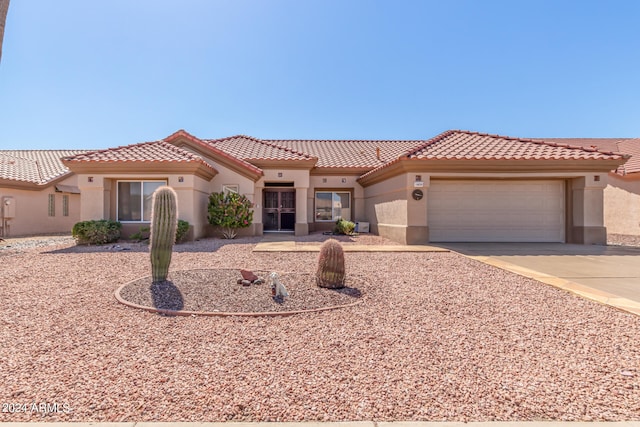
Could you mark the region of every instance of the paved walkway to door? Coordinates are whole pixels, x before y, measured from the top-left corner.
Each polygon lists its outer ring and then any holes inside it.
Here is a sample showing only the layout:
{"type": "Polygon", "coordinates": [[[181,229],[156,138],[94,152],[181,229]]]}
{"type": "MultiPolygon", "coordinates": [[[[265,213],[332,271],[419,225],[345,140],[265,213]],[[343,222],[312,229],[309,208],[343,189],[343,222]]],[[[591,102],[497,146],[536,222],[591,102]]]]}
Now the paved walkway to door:
{"type": "Polygon", "coordinates": [[[480,261],[557,287],[605,304],[640,315],[640,248],[633,247],[542,243],[447,243],[440,246],[480,261]]]}
{"type": "MultiPolygon", "coordinates": [[[[263,240],[254,247],[253,252],[319,252],[322,242],[306,242],[303,244],[298,243],[293,234],[281,233],[265,233],[263,240]]],[[[342,244],[344,252],[448,252],[449,250],[439,246],[421,245],[386,245],[342,244]]]]}

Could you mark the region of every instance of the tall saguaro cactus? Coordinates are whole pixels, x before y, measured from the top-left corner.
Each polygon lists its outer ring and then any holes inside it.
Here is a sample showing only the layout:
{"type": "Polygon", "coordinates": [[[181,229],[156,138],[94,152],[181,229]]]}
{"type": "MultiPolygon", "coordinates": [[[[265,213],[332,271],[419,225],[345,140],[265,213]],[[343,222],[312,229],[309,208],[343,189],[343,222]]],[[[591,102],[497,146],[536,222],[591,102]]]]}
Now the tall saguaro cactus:
{"type": "Polygon", "coordinates": [[[175,241],[178,221],[177,218],[178,213],[177,196],[174,190],[170,187],[166,186],[161,186],[153,193],[152,200],[152,207],[150,233],[150,254],[152,269],[153,283],[166,281],[171,260],[173,245],[175,241]]]}
{"type": "Polygon", "coordinates": [[[336,289],[345,287],[345,264],[343,248],[337,240],[333,239],[329,239],[322,244],[318,259],[318,266],[316,276],[316,283],[319,287],[336,289]]]}

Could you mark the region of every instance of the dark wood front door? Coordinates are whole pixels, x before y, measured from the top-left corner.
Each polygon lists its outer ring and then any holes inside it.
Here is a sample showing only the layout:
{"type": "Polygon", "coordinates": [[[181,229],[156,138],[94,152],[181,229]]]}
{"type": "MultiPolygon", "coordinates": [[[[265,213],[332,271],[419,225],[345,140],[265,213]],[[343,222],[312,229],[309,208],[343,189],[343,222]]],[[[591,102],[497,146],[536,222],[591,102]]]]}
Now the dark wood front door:
{"type": "Polygon", "coordinates": [[[263,215],[264,231],[293,231],[295,227],[295,190],[289,189],[271,189],[264,190],[263,215]]]}

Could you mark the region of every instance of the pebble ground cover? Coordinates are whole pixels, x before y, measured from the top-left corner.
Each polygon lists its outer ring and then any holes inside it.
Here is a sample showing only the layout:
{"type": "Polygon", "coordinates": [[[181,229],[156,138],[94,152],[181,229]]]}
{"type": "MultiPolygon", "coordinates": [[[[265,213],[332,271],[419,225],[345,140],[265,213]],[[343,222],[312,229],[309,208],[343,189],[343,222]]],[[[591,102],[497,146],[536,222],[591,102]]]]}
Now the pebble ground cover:
{"type": "MultiPolygon", "coordinates": [[[[347,273],[369,277],[362,287],[362,304],[347,309],[279,318],[166,317],[126,307],[114,300],[115,288],[151,273],[145,245],[76,247],[66,240],[52,245],[33,245],[0,251],[0,322],[3,338],[0,343],[0,421],[240,421],[445,420],[449,421],[532,420],[640,420],[640,318],[451,253],[346,253],[347,273]]],[[[258,238],[244,238],[233,241],[212,239],[176,246],[171,269],[247,268],[313,274],[317,253],[252,253],[258,238]]]]}

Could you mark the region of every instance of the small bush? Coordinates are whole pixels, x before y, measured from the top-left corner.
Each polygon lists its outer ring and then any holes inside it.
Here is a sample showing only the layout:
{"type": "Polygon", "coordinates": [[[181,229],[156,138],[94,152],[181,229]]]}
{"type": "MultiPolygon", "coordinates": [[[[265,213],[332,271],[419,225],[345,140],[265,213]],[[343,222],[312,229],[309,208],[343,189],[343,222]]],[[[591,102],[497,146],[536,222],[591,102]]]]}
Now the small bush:
{"type": "MultiPolygon", "coordinates": [[[[188,232],[190,227],[190,222],[183,220],[178,220],[178,223],[176,235],[176,239],[175,243],[181,243],[186,236],[188,232]]],[[[148,243],[149,238],[150,234],[150,226],[141,226],[139,231],[135,233],[130,235],[129,238],[138,242],[146,241],[148,243]]]]}
{"type": "Polygon", "coordinates": [[[148,226],[143,226],[141,227],[140,227],[139,231],[129,236],[130,239],[139,242],[146,240],[148,241],[149,237],[150,227],[148,226]]]}
{"type": "Polygon", "coordinates": [[[183,240],[186,236],[189,230],[190,226],[189,222],[184,220],[178,220],[178,223],[176,235],[176,243],[179,243],[183,241],[183,240]]]}
{"type": "Polygon", "coordinates": [[[111,220],[91,220],[76,223],[73,227],[72,234],[78,245],[104,244],[117,242],[120,237],[120,233],[122,226],[120,222],[111,220]]]}
{"type": "Polygon", "coordinates": [[[353,235],[354,233],[355,227],[355,223],[342,219],[338,219],[335,226],[334,233],[338,234],[349,235],[353,235]]]}
{"type": "Polygon", "coordinates": [[[209,197],[208,210],[208,220],[211,225],[221,227],[224,239],[233,239],[237,236],[237,229],[249,227],[253,219],[253,205],[246,196],[235,193],[211,193],[209,197]]]}

